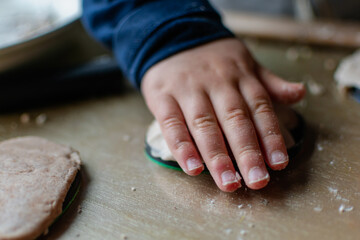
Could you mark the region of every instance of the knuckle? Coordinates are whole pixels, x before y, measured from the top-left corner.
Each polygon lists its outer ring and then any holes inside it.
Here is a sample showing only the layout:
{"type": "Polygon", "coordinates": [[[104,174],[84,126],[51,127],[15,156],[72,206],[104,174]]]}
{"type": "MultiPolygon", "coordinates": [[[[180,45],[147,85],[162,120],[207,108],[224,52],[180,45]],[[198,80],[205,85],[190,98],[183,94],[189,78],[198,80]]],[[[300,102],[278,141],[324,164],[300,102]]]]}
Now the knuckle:
{"type": "Polygon", "coordinates": [[[241,122],[249,119],[248,115],[246,111],[246,110],[238,108],[234,108],[226,111],[225,116],[225,121],[230,122],[241,122]]]}
{"type": "Polygon", "coordinates": [[[173,146],[176,151],[184,149],[191,147],[192,143],[191,142],[187,140],[177,139],[173,144],[173,146]]]}
{"type": "Polygon", "coordinates": [[[255,157],[256,159],[260,159],[258,158],[261,157],[261,153],[257,148],[257,146],[251,145],[247,145],[245,146],[240,148],[239,151],[239,155],[238,155],[240,159],[245,158],[243,157],[248,157],[252,159],[255,157]]]}
{"type": "Polygon", "coordinates": [[[207,130],[211,128],[215,128],[217,124],[217,122],[215,118],[208,114],[200,114],[196,116],[195,117],[192,122],[193,127],[197,130],[207,130]]]}
{"type": "Polygon", "coordinates": [[[221,79],[225,79],[228,81],[234,82],[235,83],[239,77],[239,70],[237,64],[235,60],[229,59],[231,60],[223,60],[217,64],[220,66],[217,68],[216,69],[216,73],[220,80],[221,79]]]}
{"type": "Polygon", "coordinates": [[[283,138],[281,134],[277,131],[275,131],[269,130],[269,131],[265,133],[262,137],[264,141],[274,142],[279,141],[283,138]]]}
{"type": "Polygon", "coordinates": [[[271,113],[272,111],[272,106],[268,97],[262,96],[258,96],[260,97],[255,98],[253,105],[253,109],[254,115],[260,114],[263,113],[271,113]]]}
{"type": "Polygon", "coordinates": [[[184,123],[178,116],[170,115],[165,117],[161,120],[161,124],[164,129],[171,129],[177,127],[183,127],[184,125],[184,123]]]}
{"type": "Polygon", "coordinates": [[[229,156],[225,153],[223,152],[213,151],[208,152],[209,160],[212,164],[216,164],[218,165],[223,163],[228,164],[229,160],[229,156]]]}

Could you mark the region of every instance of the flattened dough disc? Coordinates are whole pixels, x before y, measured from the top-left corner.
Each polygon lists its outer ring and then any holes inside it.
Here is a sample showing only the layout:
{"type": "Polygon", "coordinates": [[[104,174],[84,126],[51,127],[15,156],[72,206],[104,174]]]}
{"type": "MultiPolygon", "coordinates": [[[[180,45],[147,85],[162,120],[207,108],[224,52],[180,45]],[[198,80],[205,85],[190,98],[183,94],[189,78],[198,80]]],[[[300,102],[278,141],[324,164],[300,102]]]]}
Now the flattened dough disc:
{"type": "Polygon", "coordinates": [[[0,143],[0,239],[34,239],[43,233],[72,201],[74,195],[78,192],[79,180],[78,173],[80,169],[80,158],[78,152],[69,147],[54,143],[42,138],[36,137],[20,137],[4,141],[0,143]],[[66,195],[71,192],[72,196],[66,195]],[[66,203],[62,206],[66,198],[66,203]]]}

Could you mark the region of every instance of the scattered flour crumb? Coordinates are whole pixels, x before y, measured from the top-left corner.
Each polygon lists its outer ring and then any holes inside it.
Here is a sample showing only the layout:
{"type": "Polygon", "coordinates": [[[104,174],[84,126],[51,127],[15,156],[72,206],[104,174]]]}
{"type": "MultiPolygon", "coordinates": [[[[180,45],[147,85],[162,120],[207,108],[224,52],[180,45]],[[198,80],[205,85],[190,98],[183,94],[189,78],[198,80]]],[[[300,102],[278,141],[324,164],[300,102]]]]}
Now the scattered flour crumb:
{"type": "Polygon", "coordinates": [[[319,144],[317,144],[317,147],[318,151],[323,151],[323,146],[319,144]]]}
{"type": "Polygon", "coordinates": [[[339,207],[338,211],[340,212],[338,213],[341,213],[345,211],[345,205],[343,204],[342,203],[339,207]]]}
{"type": "Polygon", "coordinates": [[[266,199],[262,199],[261,202],[264,206],[267,206],[269,203],[270,202],[266,199]]]}
{"type": "Polygon", "coordinates": [[[348,208],[345,204],[341,204],[339,207],[339,210],[338,208],[339,213],[348,212],[352,211],[354,208],[353,206],[348,206],[348,208]]]}
{"type": "Polygon", "coordinates": [[[333,166],[335,162],[333,160],[331,161],[330,162],[329,164],[333,166]]]}
{"type": "Polygon", "coordinates": [[[28,113],[24,113],[20,115],[20,121],[22,124],[26,124],[30,122],[31,119],[29,114],[28,113]]]}
{"type": "Polygon", "coordinates": [[[248,232],[245,230],[240,230],[240,234],[244,236],[247,235],[248,232]]]}
{"type": "Polygon", "coordinates": [[[316,212],[321,212],[322,211],[322,207],[318,206],[316,208],[315,206],[313,210],[316,212]]]}
{"type": "Polygon", "coordinates": [[[248,226],[250,228],[254,228],[255,226],[255,224],[253,223],[249,223],[248,226]]]}
{"type": "Polygon", "coordinates": [[[210,204],[215,204],[215,200],[213,199],[211,199],[210,204]]]}
{"type": "Polygon", "coordinates": [[[135,192],[136,190],[136,188],[135,187],[131,187],[131,191],[135,192]]]}
{"type": "Polygon", "coordinates": [[[335,196],[338,194],[338,189],[332,187],[328,187],[328,191],[335,196]]]}
{"type": "Polygon", "coordinates": [[[121,234],[121,239],[123,240],[127,240],[128,239],[127,235],[123,234],[121,234]]]}
{"type": "Polygon", "coordinates": [[[247,204],[248,208],[250,208],[251,210],[252,206],[251,204],[247,204]]]}
{"type": "Polygon", "coordinates": [[[238,209],[240,209],[244,208],[244,204],[240,204],[236,207],[238,207],[238,209]]]}
{"type": "Polygon", "coordinates": [[[224,230],[225,234],[230,235],[232,233],[232,229],[229,228],[224,230]]]}
{"type": "Polygon", "coordinates": [[[339,195],[339,196],[336,197],[336,200],[340,200],[344,202],[349,202],[349,199],[344,198],[339,195]]]}
{"type": "Polygon", "coordinates": [[[344,212],[349,212],[353,210],[355,208],[352,206],[350,206],[344,209],[346,211],[344,212]]]}
{"type": "Polygon", "coordinates": [[[309,90],[312,95],[317,96],[321,95],[325,92],[325,88],[320,84],[314,81],[308,81],[307,84],[309,90]]]}
{"type": "Polygon", "coordinates": [[[126,142],[130,141],[130,136],[126,134],[124,135],[123,135],[122,139],[124,139],[122,140],[126,142]]]}
{"type": "Polygon", "coordinates": [[[45,113],[41,113],[43,114],[38,115],[35,120],[35,123],[38,125],[42,125],[46,122],[47,118],[47,115],[45,113]]]}

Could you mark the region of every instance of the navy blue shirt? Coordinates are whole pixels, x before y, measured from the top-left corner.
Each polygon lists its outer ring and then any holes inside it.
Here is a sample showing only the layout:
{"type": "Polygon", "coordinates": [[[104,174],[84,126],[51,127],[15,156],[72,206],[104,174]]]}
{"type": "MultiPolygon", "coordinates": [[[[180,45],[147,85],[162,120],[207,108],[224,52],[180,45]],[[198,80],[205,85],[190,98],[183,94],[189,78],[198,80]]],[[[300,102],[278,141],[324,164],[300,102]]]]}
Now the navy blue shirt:
{"type": "Polygon", "coordinates": [[[151,66],[164,59],[180,51],[194,47],[220,38],[233,37],[233,34],[223,26],[220,16],[207,0],[83,0],[83,15],[82,20],[85,27],[92,36],[112,50],[119,65],[123,72],[134,85],[139,89],[142,77],[151,66]]]}

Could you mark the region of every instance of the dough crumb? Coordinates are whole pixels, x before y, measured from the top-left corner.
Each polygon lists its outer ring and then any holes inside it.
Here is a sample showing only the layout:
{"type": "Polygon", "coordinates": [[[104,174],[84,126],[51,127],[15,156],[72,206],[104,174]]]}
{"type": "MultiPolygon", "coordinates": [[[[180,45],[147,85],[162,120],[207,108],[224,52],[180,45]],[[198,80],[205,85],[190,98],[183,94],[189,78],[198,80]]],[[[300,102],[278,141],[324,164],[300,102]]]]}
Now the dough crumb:
{"type": "Polygon", "coordinates": [[[337,197],[336,195],[336,200],[339,200],[345,202],[349,202],[349,200],[340,196],[339,194],[337,197]]]}
{"type": "Polygon", "coordinates": [[[255,226],[255,224],[251,223],[249,223],[248,226],[250,228],[254,228],[255,226]]]}
{"type": "Polygon", "coordinates": [[[325,92],[325,88],[320,84],[315,81],[312,76],[308,75],[304,75],[303,78],[303,80],[306,84],[309,91],[312,95],[317,96],[321,95],[325,92]]]}
{"type": "Polygon", "coordinates": [[[47,115],[45,113],[41,113],[43,114],[38,115],[35,120],[35,123],[38,125],[43,125],[47,120],[47,115]]]}
{"type": "Polygon", "coordinates": [[[247,235],[248,232],[245,230],[240,230],[240,234],[244,236],[247,235]]]}
{"type": "Polygon", "coordinates": [[[340,213],[344,212],[345,208],[345,205],[343,204],[342,203],[339,207],[338,212],[339,210],[339,214],[340,213]]]}
{"type": "Polygon", "coordinates": [[[244,208],[244,204],[240,204],[236,207],[238,207],[238,209],[240,209],[244,208]]]}
{"type": "Polygon", "coordinates": [[[232,229],[229,228],[224,230],[225,234],[230,235],[232,233],[232,229]]]}
{"type": "Polygon", "coordinates": [[[318,206],[316,208],[315,206],[313,210],[316,212],[321,212],[322,211],[322,207],[318,206]]]}
{"type": "Polygon", "coordinates": [[[339,87],[340,93],[345,94],[343,93],[347,93],[347,89],[354,87],[359,88],[360,88],[360,82],[359,78],[360,70],[359,65],[360,67],[360,50],[357,50],[356,52],[349,56],[343,59],[337,68],[336,73],[335,71],[334,77],[339,87]]]}
{"type": "Polygon", "coordinates": [[[269,203],[270,202],[266,199],[262,199],[261,203],[265,206],[267,206],[269,203]]]}
{"type": "Polygon", "coordinates": [[[131,191],[135,192],[136,190],[136,188],[135,187],[131,187],[131,191]]]}
{"type": "Polygon", "coordinates": [[[122,139],[124,140],[122,141],[129,142],[130,140],[130,136],[126,134],[124,135],[123,135],[122,139]]]}
{"type": "Polygon", "coordinates": [[[28,113],[24,113],[20,115],[20,122],[23,124],[28,124],[31,120],[30,115],[28,113]]]}
{"type": "Polygon", "coordinates": [[[211,199],[210,202],[210,204],[215,204],[215,200],[213,199],[211,199]]]}
{"type": "Polygon", "coordinates": [[[352,211],[354,208],[353,206],[348,206],[348,208],[345,204],[341,204],[339,207],[339,210],[338,208],[339,213],[348,212],[352,211]]]}
{"type": "Polygon", "coordinates": [[[319,144],[317,144],[317,147],[318,151],[323,151],[323,146],[319,144]]]}
{"type": "Polygon", "coordinates": [[[328,191],[335,196],[338,194],[338,189],[330,187],[328,187],[328,191]]]}
{"type": "Polygon", "coordinates": [[[48,228],[44,231],[43,235],[45,236],[49,233],[49,229],[48,228]]]}
{"type": "Polygon", "coordinates": [[[121,234],[121,239],[123,240],[127,240],[128,239],[127,235],[123,234],[121,234]]]}

